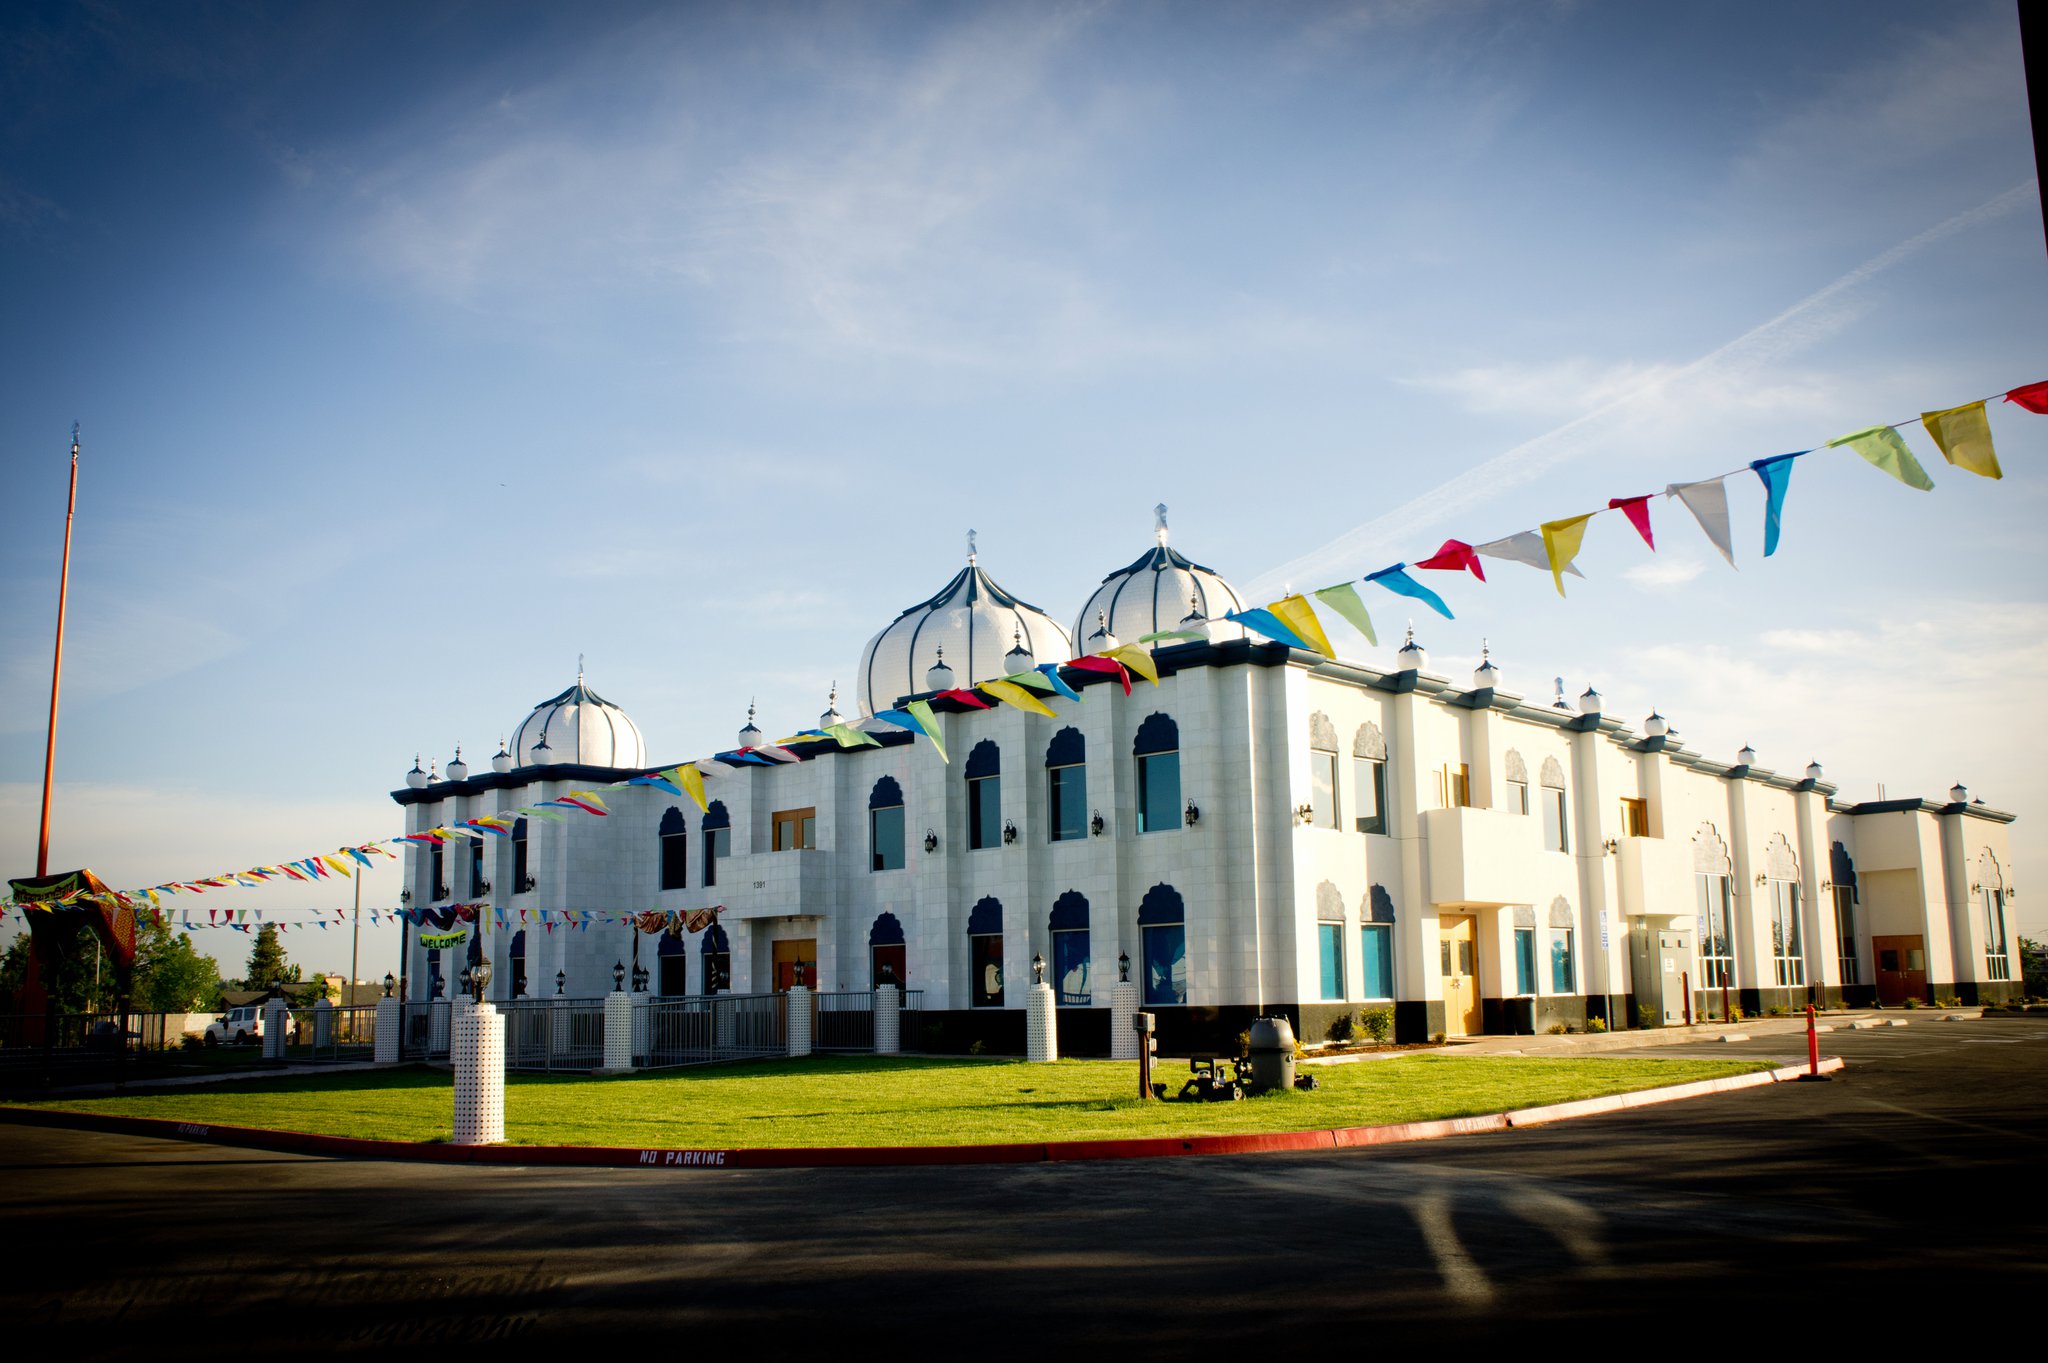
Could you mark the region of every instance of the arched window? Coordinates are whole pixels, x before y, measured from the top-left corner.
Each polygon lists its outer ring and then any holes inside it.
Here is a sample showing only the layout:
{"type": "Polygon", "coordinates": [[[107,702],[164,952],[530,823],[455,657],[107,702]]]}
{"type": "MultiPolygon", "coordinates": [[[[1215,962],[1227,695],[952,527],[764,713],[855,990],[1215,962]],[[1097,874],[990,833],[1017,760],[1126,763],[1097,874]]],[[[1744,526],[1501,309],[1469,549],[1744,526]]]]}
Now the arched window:
{"type": "Polygon", "coordinates": [[[515,821],[512,832],[513,866],[513,893],[523,893],[533,888],[529,871],[528,821],[524,816],[515,821]]]}
{"type": "Polygon", "coordinates": [[[708,888],[717,885],[717,864],[731,854],[730,816],[722,801],[713,800],[709,804],[700,824],[703,837],[702,859],[703,885],[708,888]]]}
{"type": "Polygon", "coordinates": [[[1573,937],[1573,916],[1570,904],[1561,896],[1554,899],[1550,909],[1550,925],[1551,983],[1553,992],[1562,995],[1574,994],[1576,990],[1576,979],[1573,937]]]}
{"type": "Polygon", "coordinates": [[[1769,902],[1774,977],[1777,985],[1785,987],[1803,987],[1805,982],[1800,896],[1800,873],[1797,859],[1784,835],[1780,832],[1767,843],[1764,856],[1769,902]]]}
{"type": "Polygon", "coordinates": [[[1838,945],[1838,960],[1842,985],[1856,985],[1860,983],[1860,957],[1856,924],[1856,906],[1858,899],[1854,862],[1841,841],[1833,841],[1830,848],[1830,876],[1838,945]]]}
{"type": "Polygon", "coordinates": [[[1321,996],[1324,1001],[1342,1001],[1346,996],[1346,976],[1344,954],[1345,911],[1342,894],[1332,882],[1324,881],[1317,886],[1317,911],[1321,996]]]}
{"type": "Polygon", "coordinates": [[[679,932],[672,927],[661,934],[657,947],[658,975],[658,992],[663,996],[671,997],[687,995],[687,955],[686,946],[679,932]]]}
{"type": "Polygon", "coordinates": [[[658,831],[660,859],[659,889],[664,891],[685,888],[687,884],[687,834],[686,821],[679,809],[672,807],[665,811],[660,821],[658,831]]]}
{"type": "Polygon", "coordinates": [[[1368,722],[1360,726],[1354,735],[1355,827],[1358,832],[1381,834],[1388,833],[1386,765],[1387,748],[1383,734],[1376,724],[1368,722]]]}
{"type": "Polygon", "coordinates": [[[480,899],[488,892],[488,885],[484,873],[484,840],[481,835],[469,841],[469,898],[480,899]]]}
{"type": "Polygon", "coordinates": [[[1702,992],[1736,988],[1732,928],[1731,860],[1725,843],[1710,823],[1702,823],[1691,842],[1698,905],[1697,950],[1700,966],[1698,987],[1702,992]]]}
{"type": "Polygon", "coordinates": [[[508,950],[508,965],[511,979],[510,998],[521,998],[527,996],[528,986],[527,949],[526,932],[522,928],[512,936],[508,950]]]}
{"type": "Polygon", "coordinates": [[[436,902],[449,897],[449,890],[445,882],[445,856],[444,845],[437,840],[430,845],[429,897],[436,902]]]}
{"type": "Polygon", "coordinates": [[[1053,842],[1086,838],[1088,817],[1086,788],[1085,739],[1077,729],[1068,727],[1060,729],[1048,746],[1045,760],[1048,771],[1048,801],[1050,837],[1053,842]]]}
{"type": "Polygon", "coordinates": [[[1516,979],[1516,994],[1526,996],[1533,996],[1539,992],[1537,981],[1536,917],[1533,905],[1514,907],[1513,912],[1513,932],[1516,979]]]}
{"type": "Polygon", "coordinates": [[[973,748],[966,763],[965,778],[967,782],[969,846],[971,850],[993,848],[1001,844],[1000,748],[992,741],[984,740],[973,748]]]}
{"type": "Polygon", "coordinates": [[[1138,823],[1140,834],[1176,829],[1181,826],[1181,785],[1177,724],[1164,713],[1153,713],[1139,727],[1133,744],[1137,768],[1138,823]]]}
{"type": "Polygon", "coordinates": [[[894,913],[884,912],[877,916],[869,931],[870,975],[870,988],[879,988],[884,982],[905,988],[907,982],[907,957],[904,930],[894,913]]]}
{"type": "Polygon", "coordinates": [[[731,979],[730,949],[728,937],[722,926],[714,924],[706,930],[700,951],[703,992],[708,995],[724,992],[730,989],[731,979]]]}
{"type": "Polygon", "coordinates": [[[1063,1006],[1089,1006],[1092,1002],[1090,975],[1089,902],[1080,892],[1069,890],[1056,900],[1049,922],[1052,950],[1052,963],[1058,1003],[1063,1006]]]}
{"type": "Polygon", "coordinates": [[[1986,980],[2007,982],[2013,978],[2008,946],[2006,903],[2008,896],[2002,869],[1994,853],[1987,847],[1981,849],[1974,874],[1985,930],[1986,980]]]}
{"type": "Polygon", "coordinates": [[[1338,787],[1338,737],[1334,725],[1326,715],[1319,711],[1310,715],[1309,769],[1311,789],[1311,822],[1313,826],[1334,829],[1339,828],[1338,787]]]}
{"type": "Polygon", "coordinates": [[[1386,888],[1380,884],[1373,884],[1361,906],[1361,955],[1364,997],[1371,1000],[1391,1000],[1395,997],[1394,942],[1395,906],[1386,888]]]}
{"type": "Polygon", "coordinates": [[[1554,757],[1545,757],[1540,770],[1542,809],[1544,824],[1544,844],[1547,850],[1564,853],[1569,851],[1569,836],[1565,784],[1562,768],[1554,757]]]}
{"type": "Polygon", "coordinates": [[[993,897],[985,897],[972,908],[968,924],[971,952],[970,1002],[972,1007],[1002,1007],[1004,998],[1003,941],[1002,905],[993,897]]]}
{"type": "Polygon", "coordinates": [[[869,800],[871,859],[871,872],[903,869],[905,865],[905,814],[903,797],[899,784],[891,777],[883,776],[873,786],[869,800]]]}
{"type": "Polygon", "coordinates": [[[1526,815],[1530,812],[1529,787],[1529,777],[1525,761],[1518,751],[1510,748],[1506,753],[1503,765],[1507,791],[1506,808],[1507,812],[1526,815]]]}
{"type": "Polygon", "coordinates": [[[445,980],[442,967],[442,951],[438,948],[429,948],[426,954],[430,993],[429,1000],[442,998],[445,987],[445,980]]]}
{"type": "Polygon", "coordinates": [[[1185,916],[1182,897],[1173,887],[1161,883],[1148,891],[1141,902],[1138,918],[1142,939],[1145,1003],[1149,1005],[1184,1005],[1187,1001],[1187,978],[1185,916]]]}

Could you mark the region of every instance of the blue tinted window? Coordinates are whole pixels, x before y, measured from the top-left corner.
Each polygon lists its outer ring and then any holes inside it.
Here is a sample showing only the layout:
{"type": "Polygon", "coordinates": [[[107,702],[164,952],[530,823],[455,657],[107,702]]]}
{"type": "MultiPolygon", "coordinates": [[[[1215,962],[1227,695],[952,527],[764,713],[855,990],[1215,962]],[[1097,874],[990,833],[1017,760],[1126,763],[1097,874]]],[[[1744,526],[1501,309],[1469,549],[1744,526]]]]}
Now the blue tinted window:
{"type": "Polygon", "coordinates": [[[1087,1006],[1091,1003],[1089,931],[1083,929],[1055,931],[1051,934],[1053,953],[1052,966],[1059,1004],[1070,1006],[1087,1006]]]}
{"type": "Polygon", "coordinates": [[[1083,839],[1087,833],[1086,767],[1081,765],[1052,767],[1048,772],[1051,837],[1054,841],[1083,839]]]}
{"type": "Polygon", "coordinates": [[[1138,756],[1138,777],[1139,833],[1157,832],[1179,827],[1181,802],[1178,752],[1138,756]]]}
{"type": "Polygon", "coordinates": [[[1000,776],[993,775],[968,780],[969,809],[969,849],[983,849],[998,846],[1000,842],[1000,776]]]}
{"type": "Polygon", "coordinates": [[[901,870],[905,864],[904,831],[904,810],[901,804],[871,809],[872,871],[901,870]]]}
{"type": "Polygon", "coordinates": [[[1364,997],[1375,999],[1390,999],[1394,997],[1394,981],[1392,939],[1392,927],[1373,923],[1364,927],[1361,934],[1364,997]]]}
{"type": "Polygon", "coordinates": [[[1575,977],[1572,948],[1572,932],[1568,930],[1556,930],[1551,946],[1552,984],[1553,991],[1560,994],[1575,993],[1575,977]]]}
{"type": "Polygon", "coordinates": [[[1536,957],[1535,934],[1534,929],[1516,929],[1515,934],[1516,992],[1521,995],[1532,995],[1536,993],[1536,957]]]}
{"type": "Polygon", "coordinates": [[[1345,997],[1344,966],[1342,941],[1343,927],[1342,923],[1320,923],[1318,927],[1322,999],[1327,1000],[1341,1000],[1345,997]]]}
{"type": "Polygon", "coordinates": [[[1184,924],[1144,927],[1143,933],[1144,975],[1144,1000],[1147,1005],[1185,1005],[1187,998],[1184,924]]]}

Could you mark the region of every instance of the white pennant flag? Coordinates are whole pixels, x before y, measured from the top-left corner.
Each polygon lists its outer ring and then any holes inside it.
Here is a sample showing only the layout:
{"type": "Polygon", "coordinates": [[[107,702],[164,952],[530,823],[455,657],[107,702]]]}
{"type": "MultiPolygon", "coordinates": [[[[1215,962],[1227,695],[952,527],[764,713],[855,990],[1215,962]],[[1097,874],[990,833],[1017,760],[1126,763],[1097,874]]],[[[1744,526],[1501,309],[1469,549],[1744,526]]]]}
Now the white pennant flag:
{"type": "MultiPolygon", "coordinates": [[[[1551,571],[1551,562],[1541,534],[1535,531],[1526,531],[1500,540],[1473,546],[1474,553],[1524,564],[1541,570],[1547,573],[1551,571]]],[[[1565,564],[1563,571],[1575,576],[1584,577],[1574,564],[1565,564]]]]}
{"type": "Polygon", "coordinates": [[[1666,497],[1677,497],[1695,517],[1704,532],[1731,566],[1736,566],[1732,553],[1732,540],[1727,498],[1723,478],[1714,478],[1697,482],[1668,485],[1665,493],[1666,497]]]}

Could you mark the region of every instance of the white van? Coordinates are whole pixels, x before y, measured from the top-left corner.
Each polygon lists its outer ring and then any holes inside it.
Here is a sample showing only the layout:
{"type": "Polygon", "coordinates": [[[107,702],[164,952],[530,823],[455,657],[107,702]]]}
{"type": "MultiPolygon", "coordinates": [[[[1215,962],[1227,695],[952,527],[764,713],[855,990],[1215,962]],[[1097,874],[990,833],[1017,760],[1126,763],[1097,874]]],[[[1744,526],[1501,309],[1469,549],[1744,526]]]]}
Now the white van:
{"type": "Polygon", "coordinates": [[[259,1039],[262,1034],[262,1009],[254,1004],[232,1007],[218,1019],[208,1025],[203,1034],[203,1043],[210,1046],[225,1043],[244,1044],[259,1039]]]}

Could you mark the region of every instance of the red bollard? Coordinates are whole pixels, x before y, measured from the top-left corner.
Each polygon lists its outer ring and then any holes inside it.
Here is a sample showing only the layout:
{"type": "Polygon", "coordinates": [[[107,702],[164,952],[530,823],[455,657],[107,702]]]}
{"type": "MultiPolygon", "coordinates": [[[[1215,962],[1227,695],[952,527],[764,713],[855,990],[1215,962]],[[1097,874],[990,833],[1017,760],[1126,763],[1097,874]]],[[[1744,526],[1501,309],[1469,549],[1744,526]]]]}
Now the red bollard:
{"type": "Polygon", "coordinates": [[[1818,1036],[1814,1006],[1810,1002],[1806,1008],[1808,1027],[1809,1073],[1798,1077],[1802,1081],[1828,1082],[1828,1077],[1819,1072],[1818,1036]]]}

